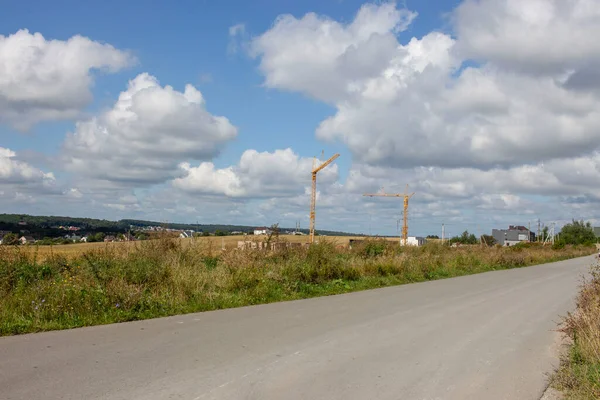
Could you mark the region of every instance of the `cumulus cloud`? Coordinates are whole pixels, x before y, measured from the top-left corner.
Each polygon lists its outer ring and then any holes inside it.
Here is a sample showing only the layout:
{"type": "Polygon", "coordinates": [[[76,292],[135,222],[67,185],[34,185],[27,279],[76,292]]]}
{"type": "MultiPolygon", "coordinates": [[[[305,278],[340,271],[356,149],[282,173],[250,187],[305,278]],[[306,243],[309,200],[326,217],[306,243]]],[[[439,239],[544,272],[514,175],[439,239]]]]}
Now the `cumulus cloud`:
{"type": "Polygon", "coordinates": [[[52,172],[45,172],[26,163],[16,159],[17,154],[13,151],[6,148],[0,147],[0,181],[3,184],[24,185],[29,184],[37,184],[41,185],[50,184],[56,180],[52,172]]]}
{"type": "Polygon", "coordinates": [[[459,38],[458,49],[463,56],[484,62],[491,62],[504,68],[525,71],[532,74],[551,74],[571,72],[590,63],[600,63],[600,43],[597,39],[600,35],[600,9],[596,0],[464,0],[456,10],[454,17],[457,34],[459,38]]]}
{"type": "Polygon", "coordinates": [[[16,152],[7,148],[0,147],[0,204],[7,210],[6,206],[16,206],[12,210],[17,212],[20,205],[33,204],[38,204],[42,202],[54,203],[59,198],[67,200],[72,198],[79,191],[75,188],[67,189],[64,182],[59,182],[53,173],[44,171],[22,160],[16,152]]]}
{"type": "Polygon", "coordinates": [[[170,86],[161,86],[157,79],[144,72],[130,81],[127,90],[121,93],[113,107],[89,120],[77,122],[75,131],[67,135],[64,144],[64,161],[66,169],[91,178],[129,185],[146,185],[164,182],[179,175],[178,164],[184,160],[208,160],[216,156],[224,144],[237,136],[237,130],[226,117],[212,115],[206,110],[203,95],[193,86],[188,84],[183,92],[178,92],[170,86]]]}
{"type": "Polygon", "coordinates": [[[379,6],[372,4],[363,5],[351,24],[343,24],[325,17],[310,13],[299,19],[289,15],[283,15],[277,18],[273,27],[268,31],[254,39],[251,46],[251,53],[260,59],[260,68],[266,78],[265,83],[267,87],[288,90],[299,91],[324,101],[335,102],[341,97],[355,90],[354,85],[364,79],[380,73],[386,68],[397,45],[395,34],[406,29],[417,14],[406,10],[398,10],[391,2],[379,6]]]}
{"type": "Polygon", "coordinates": [[[346,25],[312,14],[296,19],[290,16],[280,17],[272,28],[254,40],[253,44],[267,86],[304,93],[335,105],[337,112],[322,122],[316,130],[317,139],[344,142],[359,163],[406,168],[421,166],[489,169],[536,163],[546,160],[589,154],[600,147],[600,94],[572,88],[584,86],[591,73],[577,68],[594,64],[600,53],[593,38],[598,13],[588,0],[550,1],[464,1],[455,14],[456,38],[435,31],[401,44],[394,32],[413,20],[409,11],[397,9],[393,3],[363,6],[351,23],[346,25]],[[552,74],[533,74],[517,63],[524,58],[540,63],[553,63],[552,74]],[[560,19],[560,42],[571,48],[570,52],[557,50],[550,45],[555,34],[549,24],[560,19]],[[514,59],[498,56],[493,48],[502,46],[519,48],[514,59]],[[485,34],[488,20],[493,20],[502,27],[485,34]],[[478,59],[479,65],[468,67],[463,63],[470,58],[478,59]],[[578,38],[589,35],[580,47],[578,38]],[[539,38],[537,32],[553,32],[539,38]],[[528,53],[531,46],[536,52],[528,53]]]}
{"type": "Polygon", "coordinates": [[[27,30],[20,30],[15,33],[7,36],[0,35],[0,121],[21,130],[26,130],[40,121],[49,120],[71,119],[77,117],[82,109],[93,100],[90,87],[93,83],[92,71],[98,70],[110,73],[118,71],[134,63],[136,59],[129,53],[115,48],[108,44],[103,44],[82,36],[76,35],[65,41],[59,40],[47,40],[39,33],[31,33],[27,30]]]}
{"type": "MultiPolygon", "coordinates": [[[[174,180],[172,185],[184,191],[194,193],[217,194],[238,198],[293,197],[306,191],[305,187],[311,183],[311,173],[314,159],[299,157],[291,148],[269,152],[259,152],[255,150],[248,150],[243,153],[237,165],[217,170],[211,162],[205,162],[194,168],[187,163],[180,165],[186,176],[174,180]]],[[[319,173],[319,183],[330,184],[337,180],[338,172],[337,165],[333,164],[319,173]]]]}
{"type": "MultiPolygon", "coordinates": [[[[592,155],[571,158],[557,159],[532,165],[520,165],[506,169],[502,168],[483,170],[475,168],[454,168],[420,167],[401,169],[386,167],[376,167],[365,164],[353,166],[345,186],[353,192],[377,190],[381,186],[390,184],[390,177],[393,176],[395,181],[407,183],[422,196],[432,201],[441,198],[449,198],[455,200],[463,198],[470,198],[484,194],[546,196],[558,198],[575,193],[591,196],[600,196],[600,154],[597,152],[592,155]]],[[[390,190],[402,190],[402,187],[394,187],[390,190]]]]}

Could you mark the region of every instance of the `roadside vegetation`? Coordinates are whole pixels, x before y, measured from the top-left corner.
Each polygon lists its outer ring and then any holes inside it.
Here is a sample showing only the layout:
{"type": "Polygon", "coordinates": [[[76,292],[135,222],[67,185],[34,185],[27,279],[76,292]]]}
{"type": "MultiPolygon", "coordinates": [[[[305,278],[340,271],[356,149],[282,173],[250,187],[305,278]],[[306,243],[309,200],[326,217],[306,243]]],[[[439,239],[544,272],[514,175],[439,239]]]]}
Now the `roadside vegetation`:
{"type": "Polygon", "coordinates": [[[176,239],[164,238],[118,246],[105,246],[67,258],[60,254],[51,254],[39,259],[34,251],[15,246],[0,246],[0,335],[7,335],[136,320],[162,316],[335,294],[372,288],[458,276],[493,270],[513,268],[591,254],[594,248],[582,246],[566,246],[560,249],[528,244],[508,248],[469,246],[455,248],[433,243],[419,248],[404,248],[384,240],[368,240],[348,249],[324,240],[314,246],[282,247],[279,251],[243,250],[222,250],[211,240],[199,238],[185,244],[176,239]]]}
{"type": "Polygon", "coordinates": [[[561,391],[565,399],[600,399],[600,265],[592,269],[591,277],[585,280],[582,285],[576,301],[576,310],[565,317],[561,326],[561,331],[569,339],[570,345],[569,351],[563,357],[560,369],[554,377],[552,384],[557,389],[561,391]]]}

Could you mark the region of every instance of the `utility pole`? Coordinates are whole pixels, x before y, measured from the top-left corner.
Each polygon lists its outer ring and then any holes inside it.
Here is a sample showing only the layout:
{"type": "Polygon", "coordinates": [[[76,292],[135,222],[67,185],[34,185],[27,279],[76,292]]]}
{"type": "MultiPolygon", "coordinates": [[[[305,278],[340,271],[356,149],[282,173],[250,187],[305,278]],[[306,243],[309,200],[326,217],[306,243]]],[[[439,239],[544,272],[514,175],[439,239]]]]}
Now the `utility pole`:
{"type": "Polygon", "coordinates": [[[335,154],[330,158],[317,167],[315,166],[315,162],[313,162],[313,169],[311,173],[312,179],[311,205],[310,208],[310,244],[314,243],[315,234],[316,196],[316,187],[317,173],[326,167],[330,164],[341,155],[339,154],[335,154]]]}
{"type": "Polygon", "coordinates": [[[403,197],[403,221],[402,234],[401,245],[406,245],[408,237],[408,210],[409,200],[415,193],[408,194],[408,183],[404,193],[386,193],[382,191],[381,193],[369,194],[363,194],[363,196],[374,197],[403,197]]]}
{"type": "Polygon", "coordinates": [[[445,234],[445,225],[446,224],[442,223],[442,235],[441,240],[442,238],[442,244],[444,244],[445,234]]]}
{"type": "Polygon", "coordinates": [[[537,235],[536,240],[539,241],[540,241],[540,220],[538,217],[538,222],[537,235]]]}
{"type": "Polygon", "coordinates": [[[531,242],[531,221],[528,221],[528,233],[529,237],[528,238],[528,242],[531,242]]]}

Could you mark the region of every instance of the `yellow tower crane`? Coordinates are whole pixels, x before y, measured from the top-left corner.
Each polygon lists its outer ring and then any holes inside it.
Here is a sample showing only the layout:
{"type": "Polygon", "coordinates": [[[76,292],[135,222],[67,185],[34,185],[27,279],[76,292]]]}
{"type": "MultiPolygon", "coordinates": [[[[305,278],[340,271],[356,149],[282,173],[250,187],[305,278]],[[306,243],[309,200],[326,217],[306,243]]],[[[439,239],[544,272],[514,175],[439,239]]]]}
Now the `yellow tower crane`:
{"type": "Polygon", "coordinates": [[[408,183],[404,193],[385,193],[382,189],[382,193],[365,194],[362,196],[375,197],[402,197],[404,201],[403,208],[403,225],[402,232],[401,245],[406,245],[408,238],[408,211],[409,199],[416,193],[408,193],[408,183]]]}
{"type": "Polygon", "coordinates": [[[315,231],[315,219],[316,197],[316,183],[317,173],[326,167],[330,164],[341,155],[339,154],[335,154],[330,158],[317,167],[313,162],[312,179],[311,206],[310,207],[310,244],[314,243],[315,231]]]}

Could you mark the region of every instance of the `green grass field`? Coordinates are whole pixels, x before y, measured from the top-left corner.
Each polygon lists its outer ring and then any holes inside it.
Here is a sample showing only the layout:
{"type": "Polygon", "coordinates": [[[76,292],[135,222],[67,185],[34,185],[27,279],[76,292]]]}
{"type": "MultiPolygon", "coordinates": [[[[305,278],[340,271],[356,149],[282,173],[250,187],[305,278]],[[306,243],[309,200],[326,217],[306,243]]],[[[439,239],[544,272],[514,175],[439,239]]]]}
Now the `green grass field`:
{"type": "Polygon", "coordinates": [[[320,243],[309,247],[286,248],[273,252],[253,250],[222,250],[217,240],[185,241],[165,238],[157,240],[123,244],[119,243],[77,247],[77,252],[52,251],[41,255],[32,248],[0,246],[0,334],[7,335],[136,320],[163,316],[334,294],[379,287],[452,277],[499,269],[515,268],[591,254],[595,248],[568,246],[559,250],[536,245],[506,248],[471,246],[456,248],[433,244],[417,248],[402,248],[395,243],[383,240],[369,240],[348,250],[334,239],[320,238],[320,243]]]}

